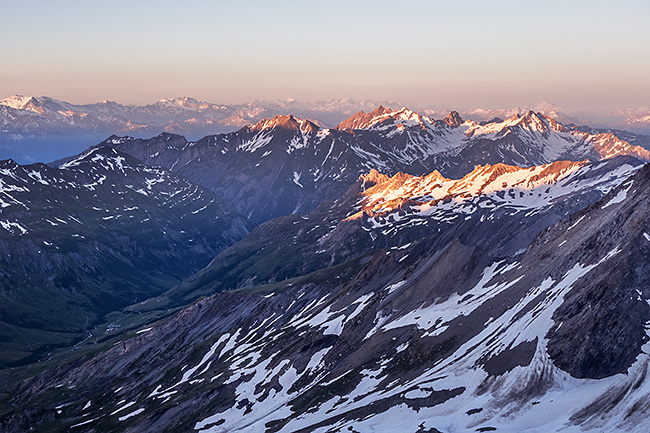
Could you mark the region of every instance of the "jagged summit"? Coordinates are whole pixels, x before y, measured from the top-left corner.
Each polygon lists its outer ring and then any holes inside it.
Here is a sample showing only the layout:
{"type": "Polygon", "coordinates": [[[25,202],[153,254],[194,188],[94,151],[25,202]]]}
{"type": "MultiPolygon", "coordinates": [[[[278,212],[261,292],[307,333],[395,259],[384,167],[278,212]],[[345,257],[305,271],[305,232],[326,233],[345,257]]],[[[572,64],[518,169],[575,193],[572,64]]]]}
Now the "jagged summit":
{"type": "Polygon", "coordinates": [[[390,179],[390,176],[383,173],[381,173],[377,170],[373,168],[370,172],[360,175],[358,180],[362,182],[362,190],[365,190],[374,186],[378,184],[382,184],[390,179]]]}
{"type": "Polygon", "coordinates": [[[451,111],[443,120],[443,122],[453,128],[457,127],[463,124],[465,122],[464,121],[461,117],[457,111],[451,111]]]}
{"type": "Polygon", "coordinates": [[[12,169],[18,166],[18,165],[12,158],[8,159],[0,160],[0,168],[5,169],[12,169]]]}
{"type": "Polygon", "coordinates": [[[479,134],[490,134],[494,133],[503,135],[507,132],[512,132],[517,130],[543,134],[548,134],[553,132],[569,134],[571,131],[553,119],[541,113],[530,110],[523,114],[515,114],[504,120],[499,118],[495,118],[489,121],[478,123],[470,121],[470,126],[466,134],[469,137],[479,134]]]}
{"type": "Polygon", "coordinates": [[[381,105],[369,113],[367,113],[362,110],[337,125],[337,129],[345,130],[358,129],[363,129],[371,125],[373,121],[378,118],[394,111],[381,105]]]}
{"type": "MultiPolygon", "coordinates": [[[[374,117],[382,116],[383,115],[393,111],[390,107],[385,107],[381,105],[374,110],[369,113],[368,114],[374,117]]],[[[363,111],[360,112],[363,113],[363,111]]]]}
{"type": "Polygon", "coordinates": [[[527,113],[520,117],[519,125],[525,125],[528,130],[542,131],[547,132],[551,130],[551,126],[549,124],[550,118],[540,113],[529,110],[527,113]]]}
{"type": "MultiPolygon", "coordinates": [[[[432,128],[436,121],[428,117],[418,113],[405,107],[395,110],[380,105],[378,108],[368,113],[361,111],[342,122],[336,128],[340,130],[359,130],[375,128],[376,129],[384,129],[388,127],[392,124],[401,129],[408,127],[416,126],[422,128],[432,128]]],[[[441,121],[451,128],[456,128],[465,122],[457,111],[452,111],[441,121]]]]}
{"type": "Polygon", "coordinates": [[[318,125],[309,120],[298,118],[291,115],[277,115],[270,119],[264,119],[254,125],[250,126],[250,130],[256,132],[275,129],[301,131],[311,133],[317,132],[320,128],[318,125]]]}
{"type": "Polygon", "coordinates": [[[513,115],[505,120],[496,119],[486,124],[491,124],[496,128],[509,128],[518,126],[528,131],[548,133],[552,131],[569,133],[571,131],[551,117],[538,111],[529,110],[523,114],[518,113],[513,115]]]}
{"type": "Polygon", "coordinates": [[[365,130],[374,128],[379,129],[389,128],[393,125],[398,127],[401,130],[409,126],[416,126],[423,127],[427,124],[433,124],[433,120],[409,109],[405,107],[395,110],[382,106],[380,106],[368,114],[362,111],[357,113],[348,119],[340,123],[336,128],[340,130],[365,130]]]}

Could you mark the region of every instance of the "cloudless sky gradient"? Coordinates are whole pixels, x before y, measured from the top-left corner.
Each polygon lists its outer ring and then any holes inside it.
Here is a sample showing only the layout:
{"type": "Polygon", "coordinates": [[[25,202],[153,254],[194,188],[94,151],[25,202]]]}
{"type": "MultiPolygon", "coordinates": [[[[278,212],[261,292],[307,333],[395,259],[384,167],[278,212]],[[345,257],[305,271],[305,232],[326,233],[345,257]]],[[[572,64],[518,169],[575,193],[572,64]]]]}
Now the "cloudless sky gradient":
{"type": "Polygon", "coordinates": [[[46,95],[76,103],[88,103],[108,99],[123,103],[150,103],[167,96],[189,96],[212,102],[230,103],[276,99],[317,100],[350,97],[357,99],[391,100],[416,105],[481,106],[486,107],[513,106],[546,100],[571,109],[584,109],[650,106],[650,0],[481,1],[369,0],[278,1],[138,0],[87,1],[73,0],[0,0],[0,99],[13,94],[46,95]]]}

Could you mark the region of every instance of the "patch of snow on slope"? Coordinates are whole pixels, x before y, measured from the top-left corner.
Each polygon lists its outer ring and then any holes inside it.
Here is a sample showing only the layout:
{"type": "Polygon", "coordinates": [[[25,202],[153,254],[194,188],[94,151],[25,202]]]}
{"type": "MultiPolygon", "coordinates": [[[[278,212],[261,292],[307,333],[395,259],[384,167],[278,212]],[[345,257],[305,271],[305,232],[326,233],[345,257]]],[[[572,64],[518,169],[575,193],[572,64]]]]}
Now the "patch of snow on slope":
{"type": "Polygon", "coordinates": [[[141,413],[145,410],[144,408],[140,408],[124,416],[120,417],[119,416],[119,421],[121,422],[126,420],[141,413]]]}
{"type": "Polygon", "coordinates": [[[220,337],[218,341],[212,345],[212,346],[197,365],[184,373],[182,378],[179,384],[188,381],[191,376],[203,365],[213,356],[217,349],[222,343],[228,339],[229,334],[225,334],[220,337]]]}
{"type": "Polygon", "coordinates": [[[297,173],[298,172],[293,172],[293,182],[301,188],[303,188],[303,186],[299,181],[301,177],[301,174],[297,173]]]}
{"type": "Polygon", "coordinates": [[[252,153],[259,149],[264,147],[271,142],[273,138],[273,134],[269,131],[265,131],[257,134],[250,140],[244,142],[237,147],[237,150],[241,150],[252,153]]]}
{"type": "Polygon", "coordinates": [[[627,194],[632,185],[632,183],[630,183],[626,188],[622,189],[612,198],[604,205],[603,204],[602,209],[604,209],[614,204],[619,203],[625,200],[627,196],[627,194]]]}
{"type": "Polygon", "coordinates": [[[16,229],[20,231],[19,235],[24,235],[28,233],[28,230],[17,222],[4,221],[0,221],[0,226],[4,229],[6,230],[13,235],[16,234],[16,229]]]}
{"type": "MultiPolygon", "coordinates": [[[[474,288],[462,294],[454,294],[444,301],[426,306],[422,306],[409,312],[405,315],[389,322],[384,325],[380,330],[385,331],[401,327],[414,325],[423,330],[430,330],[435,326],[439,328],[445,327],[445,323],[457,317],[468,315],[482,304],[515,284],[521,277],[512,281],[490,286],[488,284],[494,277],[503,271],[503,262],[495,262],[486,268],[481,279],[474,288]]],[[[506,268],[512,270],[518,263],[514,263],[506,268]]]]}

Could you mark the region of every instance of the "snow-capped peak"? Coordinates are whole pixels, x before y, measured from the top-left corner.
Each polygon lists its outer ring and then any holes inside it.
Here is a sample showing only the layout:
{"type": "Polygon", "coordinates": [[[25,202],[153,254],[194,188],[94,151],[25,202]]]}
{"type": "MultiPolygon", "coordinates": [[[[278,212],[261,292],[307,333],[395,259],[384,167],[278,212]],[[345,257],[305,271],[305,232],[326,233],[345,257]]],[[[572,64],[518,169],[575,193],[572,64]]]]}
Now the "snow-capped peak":
{"type": "Polygon", "coordinates": [[[387,123],[396,124],[401,130],[405,127],[415,126],[419,125],[432,124],[433,120],[425,116],[423,116],[405,107],[395,110],[379,106],[378,108],[369,113],[361,111],[339,124],[337,128],[343,130],[352,130],[371,129],[380,124],[384,127],[387,123]]]}
{"type": "Polygon", "coordinates": [[[33,96],[14,95],[7,98],[0,100],[0,104],[16,109],[23,110],[27,110],[36,112],[41,113],[43,112],[42,105],[38,99],[33,96]]]}
{"type": "Polygon", "coordinates": [[[386,116],[386,117],[390,117],[397,120],[404,121],[412,121],[420,124],[424,123],[423,117],[419,114],[403,106],[402,108],[386,116]]]}
{"type": "Polygon", "coordinates": [[[265,147],[274,140],[276,136],[278,141],[286,145],[286,152],[291,153],[294,149],[303,148],[307,146],[310,138],[322,130],[317,125],[308,120],[297,118],[292,115],[278,115],[270,119],[265,119],[251,126],[246,127],[241,130],[253,135],[249,138],[245,138],[237,148],[239,150],[243,150],[247,152],[254,152],[265,147]],[[291,136],[288,141],[286,136],[287,133],[291,136]]]}
{"type": "Polygon", "coordinates": [[[43,115],[53,115],[58,116],[62,112],[67,114],[79,112],[79,106],[76,107],[69,103],[46,96],[38,96],[40,97],[30,96],[14,95],[0,101],[0,105],[8,106],[14,109],[32,112],[43,115]]]}
{"type": "Polygon", "coordinates": [[[471,121],[466,135],[469,137],[476,135],[491,134],[498,134],[502,135],[516,128],[525,131],[545,134],[553,131],[558,132],[569,132],[569,130],[554,120],[540,113],[530,110],[525,114],[515,114],[505,120],[495,119],[489,122],[483,122],[480,124],[471,121]]]}
{"type": "Polygon", "coordinates": [[[543,132],[548,132],[550,128],[547,117],[539,113],[529,110],[527,113],[520,117],[516,124],[521,126],[526,129],[530,131],[543,132]]]}
{"type": "Polygon", "coordinates": [[[199,106],[205,104],[196,99],[189,97],[172,97],[168,98],[164,98],[158,101],[157,105],[170,106],[177,106],[187,108],[196,108],[199,106]]]}
{"type": "Polygon", "coordinates": [[[11,108],[20,109],[33,97],[31,96],[13,95],[0,100],[0,104],[11,107],[11,108]]]}

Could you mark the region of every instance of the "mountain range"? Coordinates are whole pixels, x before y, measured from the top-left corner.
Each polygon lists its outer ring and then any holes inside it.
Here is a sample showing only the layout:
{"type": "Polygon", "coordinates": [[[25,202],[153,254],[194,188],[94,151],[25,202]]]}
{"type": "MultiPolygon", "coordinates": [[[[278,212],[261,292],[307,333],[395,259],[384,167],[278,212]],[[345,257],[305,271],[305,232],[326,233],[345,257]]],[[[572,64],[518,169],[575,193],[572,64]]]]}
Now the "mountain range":
{"type": "MultiPolygon", "coordinates": [[[[213,191],[231,203],[255,224],[286,214],[309,212],[324,200],[340,197],[359,176],[374,169],[389,175],[402,172],[418,175],[437,170],[449,177],[462,177],[477,165],[502,163],[523,166],[542,165],[558,160],[599,160],[621,155],[632,156],[650,162],[650,151],[640,145],[633,145],[611,133],[586,132],[565,126],[542,114],[533,112],[481,123],[463,120],[457,112],[451,112],[442,120],[435,120],[405,108],[394,110],[381,106],[368,113],[362,111],[341,122],[336,128],[322,128],[310,121],[292,116],[276,116],[231,133],[208,136],[192,143],[181,136],[166,133],[149,139],[113,136],[101,144],[113,146],[149,164],[163,166],[213,191]]],[[[650,143],[640,142],[649,149],[650,143]]]]}
{"type": "Polygon", "coordinates": [[[192,140],[167,132],[151,138],[114,135],[85,151],[49,164],[20,165],[8,159],[0,168],[0,246],[5,252],[0,268],[2,347],[0,430],[8,432],[86,431],[91,432],[383,432],[442,433],[487,431],[640,432],[650,428],[648,255],[650,251],[650,146],[643,135],[574,126],[533,110],[478,122],[451,111],[441,120],[403,108],[396,110],[382,106],[344,118],[335,128],[293,115],[274,116],[233,131],[192,140]]]}
{"type": "MultiPolygon", "coordinates": [[[[207,135],[234,131],[244,126],[278,115],[292,114],[312,121],[320,126],[332,127],[360,110],[371,110],[379,105],[400,106],[396,103],[345,99],[309,103],[292,100],[280,101],[258,101],[241,104],[215,104],[186,97],[164,98],[152,104],[142,105],[125,105],[110,101],[87,104],[73,104],[45,96],[24,96],[16,95],[0,100],[0,159],[12,158],[22,163],[35,162],[47,162],[80,152],[89,146],[112,134],[148,137],[164,132],[180,134],[193,141],[207,135]]],[[[462,117],[480,122],[500,118],[509,118],[516,114],[534,111],[565,124],[582,125],[597,129],[601,132],[609,131],[613,128],[645,134],[650,133],[650,108],[624,109],[604,115],[570,112],[547,102],[543,102],[522,107],[503,109],[483,109],[471,108],[458,110],[462,117]]],[[[442,117],[451,110],[425,106],[416,106],[415,111],[433,117],[442,117]]]]}
{"type": "MultiPolygon", "coordinates": [[[[443,190],[464,185],[477,213],[467,212],[465,204],[433,200],[426,202],[450,213],[440,221],[440,213],[420,211],[421,218],[456,229],[456,234],[440,235],[447,230],[402,230],[385,247],[353,251],[339,263],[319,259],[320,270],[298,269],[294,277],[266,283],[248,279],[238,288],[205,298],[166,320],[131,333],[98,353],[47,371],[13,391],[11,403],[21,409],[3,418],[5,431],[60,429],[87,431],[389,431],[534,431],[586,429],[593,431],[640,431],[646,424],[646,323],[650,318],[643,268],[648,249],[646,227],[650,172],[621,161],[590,165],[552,164],[533,171],[499,167],[481,169],[459,182],[441,180],[443,190]],[[608,195],[546,229],[553,219],[532,222],[526,215],[563,208],[552,200],[532,203],[528,195],[510,194],[512,183],[500,188],[502,180],[529,187],[535,197],[554,187],[574,185],[573,192],[611,191],[608,195]],[[520,242],[516,233],[534,227],[542,232],[525,248],[510,255],[489,246],[504,242],[500,235],[482,241],[480,211],[491,200],[503,211],[483,213],[515,232],[505,243],[520,242]],[[475,231],[461,239],[458,234],[466,234],[473,218],[475,231]],[[617,181],[607,174],[619,173],[617,181]]],[[[395,182],[406,191],[435,193],[437,173],[421,179],[388,178],[375,173],[357,183],[357,198],[366,217],[359,218],[352,208],[347,224],[362,223],[362,229],[337,240],[342,244],[354,237],[377,224],[376,214],[367,212],[391,197],[395,182]]],[[[268,228],[275,220],[258,227],[250,236],[274,232],[287,247],[298,235],[301,247],[312,245],[306,225],[288,233],[268,228]]],[[[189,281],[204,288],[210,281],[223,281],[222,276],[205,271],[189,281]]],[[[210,267],[221,266],[229,254],[247,257],[239,243],[215,259],[210,267]]],[[[314,213],[296,218],[315,227],[324,220],[314,213]]],[[[258,256],[277,259],[279,248],[258,256]]],[[[399,215],[399,210],[387,208],[387,217],[399,215]]],[[[287,250],[285,259],[301,255],[287,250]]]]}
{"type": "Polygon", "coordinates": [[[359,110],[375,108],[379,103],[365,101],[343,100],[313,103],[303,103],[295,101],[253,102],[242,104],[214,104],[187,97],[164,98],[152,104],[142,105],[124,105],[109,100],[91,104],[73,104],[45,96],[26,96],[16,95],[0,100],[0,159],[12,158],[20,162],[47,162],[80,152],[89,146],[112,134],[127,134],[139,137],[148,137],[165,132],[183,134],[194,140],[208,134],[233,131],[247,125],[278,114],[295,113],[307,118],[319,118],[323,122],[335,124],[359,110]]]}

